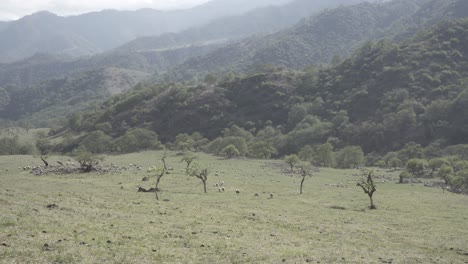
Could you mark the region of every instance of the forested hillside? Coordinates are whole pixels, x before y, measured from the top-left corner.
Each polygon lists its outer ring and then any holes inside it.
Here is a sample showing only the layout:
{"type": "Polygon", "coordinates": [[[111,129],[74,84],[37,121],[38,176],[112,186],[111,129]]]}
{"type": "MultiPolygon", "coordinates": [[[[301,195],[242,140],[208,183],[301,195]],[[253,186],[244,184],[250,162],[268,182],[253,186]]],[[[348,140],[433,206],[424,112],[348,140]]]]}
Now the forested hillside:
{"type": "Polygon", "coordinates": [[[64,123],[66,116],[78,111],[82,111],[91,106],[96,105],[111,96],[131,89],[139,82],[143,80],[147,77],[146,73],[116,68],[104,68],[97,71],[90,71],[71,77],[55,79],[43,82],[38,85],[32,86],[16,87],[8,86],[4,89],[0,88],[0,93],[3,98],[0,104],[0,118],[15,120],[22,119],[21,124],[31,127],[48,127],[64,123]]]}
{"type": "Polygon", "coordinates": [[[194,76],[201,75],[211,72],[226,73],[231,71],[238,72],[245,72],[265,64],[285,66],[290,68],[299,69],[309,65],[327,64],[348,56],[353,50],[366,41],[382,38],[390,38],[403,39],[439,21],[449,18],[466,17],[468,13],[465,0],[396,0],[377,3],[366,3],[329,10],[305,20],[290,29],[266,36],[256,36],[224,47],[198,58],[191,59],[174,69],[166,78],[181,80],[194,76]]]}
{"type": "Polygon", "coordinates": [[[334,0],[330,1],[308,0],[296,0],[286,5],[280,6],[270,6],[256,9],[247,13],[240,15],[220,18],[205,25],[188,29],[178,33],[169,33],[159,36],[145,37],[139,38],[124,45],[117,49],[121,51],[154,51],[171,48],[174,49],[181,46],[187,45],[206,44],[230,41],[239,39],[256,34],[266,35],[294,25],[302,18],[311,16],[320,12],[327,8],[334,8],[340,5],[349,5],[361,2],[363,0],[334,0]]]}
{"type": "Polygon", "coordinates": [[[212,75],[205,77],[205,84],[197,86],[187,86],[176,84],[141,86],[130,92],[111,98],[96,112],[81,115],[78,123],[74,122],[74,131],[94,131],[99,128],[114,138],[121,136],[131,128],[145,128],[155,131],[163,142],[173,142],[178,134],[198,132],[210,140],[217,138],[213,144],[221,144],[222,137],[242,137],[246,144],[260,140],[268,142],[277,150],[280,155],[299,152],[305,146],[322,144],[328,141],[337,149],[352,145],[361,146],[365,152],[385,153],[403,148],[409,143],[440,148],[450,145],[466,144],[468,136],[467,124],[468,94],[466,79],[468,75],[468,49],[465,44],[468,40],[468,19],[460,19],[440,23],[419,33],[415,37],[399,43],[388,40],[367,43],[359,48],[350,58],[331,68],[309,67],[305,73],[278,68],[271,68],[243,76],[228,75],[217,79],[212,75]]]}

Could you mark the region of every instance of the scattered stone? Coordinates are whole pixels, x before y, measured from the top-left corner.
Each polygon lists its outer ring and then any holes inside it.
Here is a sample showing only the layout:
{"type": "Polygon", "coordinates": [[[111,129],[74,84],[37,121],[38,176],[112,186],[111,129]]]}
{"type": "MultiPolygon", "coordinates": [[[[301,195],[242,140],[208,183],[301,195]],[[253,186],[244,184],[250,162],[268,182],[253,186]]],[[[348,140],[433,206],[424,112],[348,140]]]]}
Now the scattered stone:
{"type": "Polygon", "coordinates": [[[6,243],[2,243],[1,246],[7,247],[11,247],[6,243]]]}
{"type": "Polygon", "coordinates": [[[48,204],[46,207],[51,210],[51,209],[55,209],[58,208],[58,205],[54,204],[48,204]]]}
{"type": "Polygon", "coordinates": [[[42,250],[49,251],[50,249],[50,248],[49,244],[45,243],[42,248],[44,249],[42,250]]]}
{"type": "Polygon", "coordinates": [[[143,192],[147,193],[150,192],[156,192],[156,188],[144,189],[146,188],[138,187],[138,192],[143,192]]]}
{"type": "Polygon", "coordinates": [[[78,244],[82,245],[86,245],[86,242],[81,242],[78,244]]]}
{"type": "Polygon", "coordinates": [[[169,202],[171,200],[167,199],[163,199],[164,202],[169,202]]]}
{"type": "Polygon", "coordinates": [[[192,232],[193,235],[196,235],[198,233],[196,232],[192,232]]]}
{"type": "Polygon", "coordinates": [[[109,244],[113,242],[111,240],[107,240],[108,245],[109,244]]]}
{"type": "Polygon", "coordinates": [[[44,230],[41,232],[44,233],[44,234],[48,232],[44,230]]]}
{"type": "Polygon", "coordinates": [[[152,249],[152,252],[157,252],[157,250],[156,249],[152,249]]]}
{"type": "Polygon", "coordinates": [[[142,178],[143,183],[144,182],[149,181],[149,177],[146,177],[146,176],[142,178]]]}

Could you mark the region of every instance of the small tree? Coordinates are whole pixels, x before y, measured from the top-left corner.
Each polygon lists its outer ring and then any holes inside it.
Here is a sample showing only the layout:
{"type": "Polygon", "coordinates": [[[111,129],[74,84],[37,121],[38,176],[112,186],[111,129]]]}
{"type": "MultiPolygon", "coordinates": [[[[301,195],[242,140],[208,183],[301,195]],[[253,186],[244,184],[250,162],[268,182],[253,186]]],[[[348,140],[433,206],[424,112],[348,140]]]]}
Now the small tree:
{"type": "Polygon", "coordinates": [[[189,168],[191,163],[196,159],[198,158],[193,154],[194,153],[189,152],[185,154],[181,160],[181,162],[185,162],[187,164],[186,169],[187,171],[189,168]]]}
{"type": "Polygon", "coordinates": [[[366,179],[361,179],[357,184],[358,187],[359,185],[368,196],[370,200],[370,209],[376,209],[376,207],[373,202],[373,194],[374,194],[376,190],[376,186],[372,178],[372,173],[371,171],[367,172],[367,176],[366,179]]]}
{"type": "Polygon", "coordinates": [[[201,180],[203,184],[204,189],[204,193],[207,193],[206,182],[207,184],[207,179],[209,172],[207,168],[202,169],[198,164],[195,164],[195,165],[189,168],[186,172],[189,176],[193,176],[201,180]]]}
{"type": "Polygon", "coordinates": [[[404,183],[404,179],[410,178],[411,176],[411,174],[406,170],[404,170],[400,173],[399,178],[399,183],[402,184],[404,183]]]}
{"type": "Polygon", "coordinates": [[[148,172],[153,173],[155,173],[156,179],[155,188],[155,192],[156,200],[159,200],[158,192],[159,192],[158,186],[162,177],[166,174],[166,169],[164,168],[153,167],[149,169],[148,172]]]}
{"type": "Polygon", "coordinates": [[[311,167],[310,169],[310,164],[305,163],[301,163],[299,167],[300,169],[302,180],[301,178],[300,189],[300,194],[302,194],[303,190],[303,184],[307,176],[311,177],[312,176],[311,167]]]}
{"type": "Polygon", "coordinates": [[[167,150],[164,150],[163,155],[161,159],[161,161],[162,161],[165,173],[169,174],[168,173],[168,169],[166,163],[166,159],[168,155],[167,152],[167,150]]]}
{"type": "Polygon", "coordinates": [[[432,171],[430,171],[430,176],[433,177],[435,172],[440,169],[443,165],[448,165],[450,164],[448,160],[441,158],[435,158],[430,160],[429,160],[428,164],[428,168],[432,171]]]}
{"type": "Polygon", "coordinates": [[[98,162],[103,160],[103,158],[96,155],[90,152],[85,149],[79,149],[75,151],[74,156],[75,154],[75,159],[79,162],[80,166],[82,172],[87,173],[92,171],[95,170],[95,166],[99,164],[100,163],[98,162]]]}
{"type": "Polygon", "coordinates": [[[231,144],[223,148],[222,152],[226,154],[227,158],[230,159],[234,157],[234,156],[238,156],[240,154],[238,149],[232,144],[231,144]]]}
{"type": "Polygon", "coordinates": [[[294,174],[294,166],[300,162],[300,161],[299,157],[295,154],[290,155],[286,156],[284,162],[290,166],[292,174],[293,172],[294,174]]]}
{"type": "Polygon", "coordinates": [[[453,168],[451,166],[447,165],[442,165],[438,171],[437,174],[441,179],[443,179],[445,184],[450,184],[450,177],[454,172],[453,168]]]}

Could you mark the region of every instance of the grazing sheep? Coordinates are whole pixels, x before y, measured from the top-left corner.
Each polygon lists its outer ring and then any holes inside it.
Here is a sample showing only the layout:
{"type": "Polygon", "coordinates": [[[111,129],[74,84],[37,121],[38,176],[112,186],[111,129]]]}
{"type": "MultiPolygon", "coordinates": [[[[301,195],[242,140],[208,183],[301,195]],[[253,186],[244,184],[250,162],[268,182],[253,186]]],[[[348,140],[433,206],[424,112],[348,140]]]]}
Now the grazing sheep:
{"type": "Polygon", "coordinates": [[[238,189],[235,190],[235,191],[238,196],[240,194],[240,190],[238,189]]]}
{"type": "Polygon", "coordinates": [[[221,187],[222,192],[226,191],[225,190],[225,188],[223,187],[221,187]]]}
{"type": "Polygon", "coordinates": [[[274,195],[273,193],[270,193],[270,199],[273,199],[274,195]]]}

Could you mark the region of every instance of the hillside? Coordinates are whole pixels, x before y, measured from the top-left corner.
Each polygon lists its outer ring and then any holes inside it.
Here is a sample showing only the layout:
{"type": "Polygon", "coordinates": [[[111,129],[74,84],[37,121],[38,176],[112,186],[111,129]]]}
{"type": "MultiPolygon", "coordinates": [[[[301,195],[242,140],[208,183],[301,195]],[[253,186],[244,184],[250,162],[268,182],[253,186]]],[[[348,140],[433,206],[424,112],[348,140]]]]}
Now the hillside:
{"type": "Polygon", "coordinates": [[[0,32],[0,62],[11,62],[24,59],[37,53],[47,53],[76,56],[89,55],[109,50],[141,36],[158,35],[167,32],[177,32],[195,26],[204,24],[221,17],[241,14],[257,7],[274,4],[282,4],[291,0],[264,0],[244,1],[241,6],[236,4],[240,1],[226,0],[215,0],[187,10],[167,11],[161,11],[149,9],[143,9],[135,11],[121,11],[109,10],[89,13],[77,16],[61,17],[49,12],[39,12],[9,23],[0,32]]]}
{"type": "Polygon", "coordinates": [[[377,151],[382,153],[402,148],[407,142],[416,142],[425,146],[436,141],[443,145],[466,144],[468,136],[465,128],[467,103],[466,96],[467,60],[468,18],[441,23],[404,42],[396,43],[389,41],[369,42],[356,51],[351,57],[340,64],[330,68],[310,68],[305,74],[282,69],[273,69],[241,77],[227,76],[216,84],[207,84],[195,87],[176,85],[159,85],[140,88],[108,100],[97,113],[84,114],[85,126],[80,127],[77,131],[93,131],[98,124],[109,123],[113,129],[109,134],[115,137],[121,135],[130,127],[145,127],[157,132],[163,141],[171,141],[180,133],[199,132],[210,139],[220,136],[223,129],[235,125],[259,131],[271,125],[280,127],[273,134],[284,134],[284,140],[275,140],[276,148],[282,153],[298,152],[302,146],[318,144],[332,138],[336,146],[359,145],[367,152],[377,151]]]}
{"type": "Polygon", "coordinates": [[[320,11],[327,7],[332,7],[350,1],[336,0],[325,3],[321,1],[298,0],[284,6],[259,8],[245,14],[217,19],[204,26],[194,27],[179,33],[170,33],[155,37],[140,38],[113,50],[90,57],[74,59],[70,56],[39,54],[27,59],[8,64],[0,64],[0,86],[13,85],[17,86],[30,85],[53,78],[61,78],[71,74],[107,67],[115,67],[152,73],[163,72],[184,62],[189,58],[202,56],[223,46],[236,39],[253,34],[261,34],[270,33],[293,24],[303,17],[320,11]]]}
{"type": "Polygon", "coordinates": [[[239,72],[244,72],[254,69],[259,65],[267,64],[284,66],[296,69],[302,69],[309,65],[328,64],[335,58],[345,58],[357,47],[366,41],[395,36],[396,39],[402,39],[439,21],[449,18],[466,17],[468,13],[465,0],[415,0],[407,1],[397,0],[378,3],[364,3],[330,10],[304,20],[292,28],[266,36],[257,36],[223,47],[204,56],[191,59],[177,67],[166,76],[175,80],[183,80],[185,76],[203,76],[209,72],[224,73],[232,71],[239,72]]]}
{"type": "Polygon", "coordinates": [[[28,124],[28,126],[55,126],[63,123],[66,116],[77,111],[81,111],[90,106],[95,105],[112,95],[118,94],[129,90],[147,77],[147,73],[115,68],[104,68],[97,71],[90,71],[70,77],[50,80],[31,87],[7,87],[2,89],[5,98],[7,98],[0,108],[0,117],[14,121],[21,120],[23,124],[28,124]]]}
{"type": "Polygon", "coordinates": [[[185,45],[193,45],[199,43],[225,42],[243,38],[255,34],[269,34],[294,25],[302,18],[316,14],[327,8],[334,8],[340,5],[350,5],[355,3],[362,2],[362,0],[345,1],[345,0],[322,1],[314,0],[297,0],[288,4],[280,6],[273,6],[258,8],[242,15],[232,16],[216,19],[205,25],[188,29],[178,33],[169,33],[158,36],[138,38],[118,48],[118,50],[125,51],[156,51],[161,49],[172,48],[185,45]]]}

